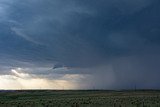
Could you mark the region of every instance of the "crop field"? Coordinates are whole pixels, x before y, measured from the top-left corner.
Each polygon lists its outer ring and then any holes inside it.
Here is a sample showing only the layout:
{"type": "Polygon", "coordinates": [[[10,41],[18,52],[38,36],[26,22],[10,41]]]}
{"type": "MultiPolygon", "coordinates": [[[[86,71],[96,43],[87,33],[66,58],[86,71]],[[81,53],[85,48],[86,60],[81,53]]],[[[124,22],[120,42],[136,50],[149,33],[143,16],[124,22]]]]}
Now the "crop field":
{"type": "Polygon", "coordinates": [[[160,91],[150,90],[124,91],[114,91],[96,90],[75,91],[73,90],[68,91],[60,90],[59,91],[53,90],[35,90],[29,91],[25,90],[21,91],[1,91],[0,94],[0,107],[160,107],[160,91]]]}

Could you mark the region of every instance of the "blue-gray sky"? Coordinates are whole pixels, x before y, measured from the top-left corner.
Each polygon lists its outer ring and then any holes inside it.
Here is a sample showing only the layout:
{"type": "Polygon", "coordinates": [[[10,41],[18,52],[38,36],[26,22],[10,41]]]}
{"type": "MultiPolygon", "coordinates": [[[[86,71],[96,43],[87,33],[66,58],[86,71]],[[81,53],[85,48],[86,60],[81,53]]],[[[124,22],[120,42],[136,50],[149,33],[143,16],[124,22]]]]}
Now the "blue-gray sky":
{"type": "Polygon", "coordinates": [[[159,89],[160,61],[160,0],[0,0],[0,75],[1,75],[0,79],[4,81],[0,83],[1,88],[8,89],[22,88],[62,88],[62,85],[65,85],[67,89],[86,89],[96,87],[94,88],[107,89],[131,89],[137,86],[137,88],[152,88],[159,89]],[[31,86],[27,83],[31,80],[35,80],[31,86]],[[41,80],[45,81],[43,87],[39,84],[41,80]],[[55,84],[51,87],[50,84],[55,84]],[[9,84],[15,84],[13,86],[9,84]]]}

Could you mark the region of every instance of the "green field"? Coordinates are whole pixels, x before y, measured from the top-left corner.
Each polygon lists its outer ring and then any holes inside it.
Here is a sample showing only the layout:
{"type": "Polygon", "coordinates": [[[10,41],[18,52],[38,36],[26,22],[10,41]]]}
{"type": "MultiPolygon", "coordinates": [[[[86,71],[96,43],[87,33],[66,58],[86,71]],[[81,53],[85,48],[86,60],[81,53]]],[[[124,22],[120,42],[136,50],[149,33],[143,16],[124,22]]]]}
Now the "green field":
{"type": "Polygon", "coordinates": [[[117,91],[93,90],[77,91],[69,90],[71,91],[56,90],[53,91],[49,90],[31,90],[29,91],[1,91],[0,94],[0,107],[160,107],[160,91],[150,90],[128,91],[117,91]]]}

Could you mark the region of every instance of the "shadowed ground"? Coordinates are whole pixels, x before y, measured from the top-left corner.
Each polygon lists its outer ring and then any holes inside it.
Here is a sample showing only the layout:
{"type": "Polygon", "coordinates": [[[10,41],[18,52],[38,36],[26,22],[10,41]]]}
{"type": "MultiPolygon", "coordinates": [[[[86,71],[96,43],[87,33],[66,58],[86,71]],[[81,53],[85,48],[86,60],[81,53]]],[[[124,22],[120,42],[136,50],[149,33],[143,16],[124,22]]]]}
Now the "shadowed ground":
{"type": "Polygon", "coordinates": [[[130,90],[117,91],[95,90],[65,90],[20,90],[18,91],[1,91],[0,94],[0,107],[160,107],[160,91],[158,90],[138,90],[134,91],[130,90]]]}

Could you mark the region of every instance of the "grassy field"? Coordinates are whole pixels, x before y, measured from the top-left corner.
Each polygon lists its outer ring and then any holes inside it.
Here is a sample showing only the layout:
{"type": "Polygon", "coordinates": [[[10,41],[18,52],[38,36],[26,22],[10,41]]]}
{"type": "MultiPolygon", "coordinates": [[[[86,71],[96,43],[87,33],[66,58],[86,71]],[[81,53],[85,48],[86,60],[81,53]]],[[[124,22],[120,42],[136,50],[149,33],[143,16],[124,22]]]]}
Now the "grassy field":
{"type": "Polygon", "coordinates": [[[0,94],[0,107],[160,107],[160,91],[151,90],[123,91],[115,91],[95,90],[77,91],[69,90],[71,91],[55,90],[54,91],[48,90],[34,90],[26,91],[1,91],[0,94]]]}

